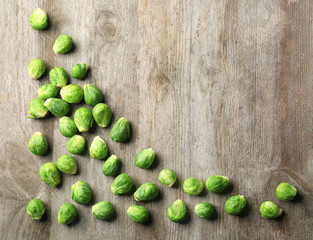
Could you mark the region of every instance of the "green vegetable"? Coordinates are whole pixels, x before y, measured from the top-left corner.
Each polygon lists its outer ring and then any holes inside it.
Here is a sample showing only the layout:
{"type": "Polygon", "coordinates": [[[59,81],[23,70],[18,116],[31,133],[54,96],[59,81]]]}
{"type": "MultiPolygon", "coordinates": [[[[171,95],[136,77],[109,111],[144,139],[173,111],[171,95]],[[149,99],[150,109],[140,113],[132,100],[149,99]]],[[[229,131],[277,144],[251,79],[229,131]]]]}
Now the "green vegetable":
{"type": "Polygon", "coordinates": [[[60,67],[54,67],[54,68],[50,70],[49,74],[49,78],[52,85],[59,87],[63,87],[67,85],[68,81],[68,75],[64,68],[60,67]]]}
{"type": "Polygon", "coordinates": [[[108,152],[108,148],[106,142],[101,138],[102,137],[96,136],[91,144],[89,151],[91,157],[95,159],[103,159],[107,156],[108,152]]]}
{"type": "Polygon", "coordinates": [[[267,218],[276,218],[280,216],[282,214],[283,210],[278,207],[274,202],[270,201],[266,201],[262,203],[260,207],[260,212],[262,216],[262,217],[267,218]]]}
{"type": "Polygon", "coordinates": [[[65,116],[70,111],[70,107],[68,103],[61,99],[55,98],[50,98],[46,100],[44,104],[47,108],[53,115],[57,117],[61,116],[65,116]]]}
{"type": "Polygon", "coordinates": [[[67,154],[64,154],[60,156],[57,161],[57,168],[61,171],[68,174],[75,174],[77,171],[77,164],[74,158],[71,156],[67,154]]]}
{"type": "Polygon", "coordinates": [[[145,169],[149,168],[152,164],[155,158],[155,152],[152,148],[148,148],[148,149],[141,150],[140,152],[136,154],[135,161],[136,166],[140,168],[145,169]]]}
{"type": "Polygon", "coordinates": [[[76,203],[81,204],[88,204],[92,197],[92,193],[90,188],[88,184],[82,181],[78,181],[78,182],[71,186],[72,194],[72,198],[76,203]]]}
{"type": "Polygon", "coordinates": [[[60,174],[58,169],[56,165],[55,164],[51,162],[47,162],[41,166],[39,170],[39,174],[41,178],[46,184],[52,188],[53,188],[61,182],[60,174]]]}
{"type": "Polygon", "coordinates": [[[206,182],[206,186],[209,191],[213,193],[221,193],[228,188],[229,184],[229,180],[228,177],[219,175],[213,175],[209,177],[206,182]]]}
{"type": "Polygon", "coordinates": [[[202,192],[203,188],[203,182],[193,177],[190,177],[186,179],[183,184],[183,189],[185,193],[192,195],[198,195],[202,192]]]}
{"type": "Polygon", "coordinates": [[[156,199],[158,195],[158,187],[153,183],[146,183],[144,184],[143,184],[138,188],[134,194],[134,199],[137,201],[148,201],[156,199]]]}
{"type": "Polygon", "coordinates": [[[73,222],[76,218],[77,214],[77,210],[75,206],[73,204],[69,203],[64,203],[60,208],[58,214],[58,222],[61,224],[69,224],[73,222]]]}
{"type": "Polygon", "coordinates": [[[149,216],[149,212],[146,207],[135,205],[131,206],[130,206],[127,211],[127,215],[131,218],[133,222],[138,223],[144,223],[148,220],[149,216]]]}
{"type": "Polygon", "coordinates": [[[36,30],[43,30],[47,28],[48,24],[48,18],[47,13],[43,10],[39,8],[38,8],[34,10],[30,17],[29,21],[32,28],[36,30]]]}
{"type": "Polygon", "coordinates": [[[127,140],[130,136],[130,125],[128,120],[122,117],[116,122],[111,130],[110,135],[111,139],[116,142],[123,142],[127,140]]]}
{"type": "Polygon", "coordinates": [[[93,120],[92,113],[88,108],[83,107],[77,109],[74,114],[74,121],[77,127],[80,132],[88,132],[90,128],[91,128],[93,124],[93,120]]]}
{"type": "Polygon", "coordinates": [[[244,197],[245,196],[239,195],[235,195],[237,196],[233,196],[226,200],[225,205],[225,209],[228,214],[233,215],[238,215],[242,213],[246,205],[246,201],[244,197]]]}
{"type": "Polygon", "coordinates": [[[103,98],[103,96],[99,89],[92,84],[87,84],[83,86],[84,95],[84,99],[87,105],[94,106],[99,103],[102,102],[103,98]]]}
{"type": "Polygon", "coordinates": [[[105,176],[115,176],[117,174],[119,167],[120,163],[120,159],[115,155],[111,155],[104,163],[102,167],[102,171],[105,176]]]}
{"type": "Polygon", "coordinates": [[[127,174],[123,173],[116,177],[111,186],[111,189],[112,193],[116,195],[129,193],[131,190],[133,186],[133,184],[132,180],[127,174]]]}
{"type": "Polygon", "coordinates": [[[171,205],[170,206],[167,210],[167,215],[170,220],[174,222],[179,222],[183,220],[186,215],[187,211],[186,205],[185,204],[183,200],[180,200],[178,199],[171,205]]]}
{"type": "Polygon", "coordinates": [[[65,116],[59,119],[59,129],[62,135],[66,137],[73,137],[78,131],[78,130],[75,123],[70,117],[66,116],[65,116]]]}
{"type": "Polygon", "coordinates": [[[74,103],[72,104],[79,103],[82,101],[84,94],[82,88],[77,85],[73,84],[71,84],[66,86],[65,86],[61,88],[60,94],[63,100],[69,103],[74,103]]]}
{"type": "Polygon", "coordinates": [[[31,61],[28,66],[28,73],[30,77],[30,78],[38,80],[36,79],[39,79],[43,75],[46,70],[46,66],[44,62],[39,58],[36,58],[31,61]]]}
{"type": "Polygon", "coordinates": [[[29,114],[31,114],[27,117],[31,119],[38,118],[42,118],[46,117],[49,113],[49,111],[44,104],[46,102],[43,99],[39,98],[34,98],[29,104],[29,114]]]}
{"type": "Polygon", "coordinates": [[[170,169],[163,169],[159,174],[158,179],[161,183],[169,187],[172,187],[175,183],[177,178],[175,173],[170,169]]]}
{"type": "Polygon", "coordinates": [[[40,87],[39,88],[37,92],[38,93],[38,97],[43,99],[45,100],[49,98],[55,98],[57,95],[57,89],[54,85],[50,84],[45,84],[40,87]]]}
{"type": "Polygon", "coordinates": [[[285,201],[289,201],[293,200],[297,193],[297,189],[292,185],[286,182],[283,182],[279,184],[276,189],[276,194],[279,199],[285,201]]]}
{"type": "Polygon", "coordinates": [[[32,136],[29,141],[29,149],[33,154],[38,155],[42,155],[46,153],[48,149],[48,144],[47,140],[44,135],[40,132],[35,132],[32,136]]]}
{"type": "Polygon", "coordinates": [[[26,209],[27,213],[32,219],[36,220],[40,220],[44,214],[46,209],[45,210],[45,206],[42,200],[38,199],[32,199],[28,204],[26,209]]]}
{"type": "Polygon", "coordinates": [[[114,208],[112,204],[108,201],[101,201],[103,202],[96,203],[96,204],[92,206],[92,215],[96,218],[102,220],[108,220],[113,216],[114,212],[114,208]]]}
{"type": "Polygon", "coordinates": [[[195,212],[200,218],[204,218],[208,219],[212,218],[215,212],[215,210],[212,204],[208,202],[203,202],[205,203],[200,203],[195,206],[195,212]]]}
{"type": "Polygon", "coordinates": [[[66,145],[67,150],[71,153],[74,154],[80,154],[84,151],[85,145],[85,141],[84,137],[83,137],[79,135],[74,135],[73,137],[69,139],[66,145]]]}
{"type": "Polygon", "coordinates": [[[92,111],[93,117],[96,123],[101,127],[107,127],[111,120],[112,114],[111,109],[106,104],[102,103],[98,103],[93,109],[92,111]]]}
{"type": "Polygon", "coordinates": [[[71,71],[71,75],[73,78],[80,79],[80,80],[84,78],[89,68],[87,64],[83,63],[79,64],[77,64],[72,67],[71,71]]]}
{"type": "Polygon", "coordinates": [[[61,53],[66,53],[71,50],[73,43],[72,39],[69,35],[63,34],[56,39],[54,44],[53,46],[53,50],[56,54],[61,53]]]}

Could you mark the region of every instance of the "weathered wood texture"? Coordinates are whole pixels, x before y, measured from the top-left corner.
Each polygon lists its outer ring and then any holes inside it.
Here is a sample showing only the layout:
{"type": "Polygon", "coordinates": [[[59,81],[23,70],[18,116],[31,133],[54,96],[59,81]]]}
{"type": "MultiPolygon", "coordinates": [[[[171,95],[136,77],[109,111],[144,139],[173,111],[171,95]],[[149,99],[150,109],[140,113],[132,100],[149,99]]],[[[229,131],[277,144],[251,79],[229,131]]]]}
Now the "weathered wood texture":
{"type": "Polygon", "coordinates": [[[313,239],[313,126],[313,77],[312,42],[313,2],[309,0],[248,0],[146,1],[60,0],[48,1],[0,0],[0,71],[1,75],[0,102],[1,139],[0,180],[0,238],[5,240],[26,239],[237,239],[313,239]],[[27,64],[35,57],[43,58],[50,70],[53,66],[64,66],[69,72],[72,65],[79,62],[86,62],[92,67],[88,77],[85,81],[69,80],[76,84],[94,83],[104,92],[106,102],[114,111],[114,121],[123,116],[129,119],[132,125],[132,140],[126,144],[116,144],[109,139],[109,129],[94,128],[90,133],[84,133],[89,145],[94,136],[99,135],[107,141],[111,153],[119,155],[123,163],[121,171],[129,173],[136,185],[152,180],[160,187],[162,195],[159,200],[143,204],[151,211],[152,219],[148,225],[134,224],[126,215],[127,208],[134,203],[133,196],[115,196],[109,191],[113,179],[104,176],[101,171],[102,161],[91,159],[87,151],[81,156],[76,156],[79,166],[79,174],[72,176],[63,174],[61,187],[52,190],[39,179],[38,170],[43,163],[49,161],[55,162],[60,155],[66,153],[66,138],[61,135],[58,129],[58,119],[52,117],[41,120],[26,119],[28,104],[37,94],[38,86],[49,82],[48,75],[39,81],[31,80],[27,73],[27,64]],[[91,206],[76,205],[79,212],[79,221],[71,226],[60,225],[57,221],[57,212],[62,203],[71,202],[70,186],[79,179],[89,183],[94,193],[93,203],[103,200],[109,200],[115,205],[117,216],[113,221],[107,222],[97,220],[91,216],[91,206]],[[228,193],[223,195],[212,194],[207,191],[200,197],[189,196],[182,191],[182,180],[192,175],[204,181],[213,173],[228,175],[234,188],[228,193]],[[224,201],[231,195],[240,193],[247,197],[250,206],[242,217],[228,216],[223,209],[224,201]],[[177,198],[185,199],[190,215],[184,224],[171,223],[166,216],[166,208],[177,198]],[[47,136],[51,149],[50,153],[43,157],[33,156],[28,149],[28,140],[35,131],[41,131],[47,136]],[[136,152],[145,147],[153,147],[157,153],[157,162],[152,170],[142,170],[135,167],[134,160],[136,152]],[[26,205],[31,198],[41,198],[46,204],[48,211],[46,219],[40,222],[32,221],[25,212],[26,205]],[[28,22],[29,15],[37,7],[45,9],[49,15],[50,25],[48,30],[42,32],[31,29],[28,22]],[[264,200],[273,200],[285,210],[285,215],[277,220],[260,219],[259,206],[264,200]],[[288,181],[298,188],[299,196],[295,202],[280,202],[275,195],[275,187],[282,181],[288,181]],[[57,36],[63,33],[71,35],[75,43],[75,49],[71,54],[55,55],[51,48],[57,36]],[[193,211],[195,204],[204,201],[211,201],[216,207],[218,215],[214,221],[200,220],[193,211]],[[179,186],[170,190],[157,182],[158,172],[165,167],[173,169],[179,176],[179,186]]]}

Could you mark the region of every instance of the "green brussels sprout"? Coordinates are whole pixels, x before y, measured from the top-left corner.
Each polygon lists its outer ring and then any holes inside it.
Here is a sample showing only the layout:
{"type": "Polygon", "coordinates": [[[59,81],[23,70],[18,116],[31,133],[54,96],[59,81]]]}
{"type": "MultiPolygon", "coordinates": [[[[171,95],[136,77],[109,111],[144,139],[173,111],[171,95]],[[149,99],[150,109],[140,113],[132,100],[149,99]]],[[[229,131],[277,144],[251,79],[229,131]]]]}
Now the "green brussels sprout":
{"type": "Polygon", "coordinates": [[[114,208],[112,204],[108,201],[101,201],[103,202],[99,202],[92,206],[92,215],[96,218],[102,220],[108,220],[113,216],[114,212],[114,208]]]}
{"type": "Polygon", "coordinates": [[[83,136],[77,135],[75,135],[67,141],[66,147],[69,152],[73,154],[80,154],[84,151],[85,145],[85,140],[83,136]]]}
{"type": "Polygon", "coordinates": [[[102,171],[105,176],[115,176],[117,174],[119,167],[120,163],[120,159],[115,155],[111,155],[104,163],[102,167],[102,171]]]}
{"type": "Polygon", "coordinates": [[[36,79],[39,79],[43,75],[46,70],[46,66],[44,62],[39,58],[36,58],[31,61],[28,66],[28,73],[30,77],[30,78],[38,80],[36,79]]]}
{"type": "Polygon", "coordinates": [[[63,100],[67,101],[65,102],[76,104],[74,103],[79,103],[82,101],[84,94],[82,88],[77,85],[73,84],[71,84],[66,86],[65,86],[61,88],[60,94],[63,100]]]}
{"type": "Polygon", "coordinates": [[[228,188],[229,184],[229,180],[228,177],[219,175],[213,175],[209,177],[206,182],[206,186],[209,191],[213,193],[221,193],[228,188]]]}
{"type": "Polygon", "coordinates": [[[145,207],[137,205],[132,205],[134,206],[130,206],[127,211],[127,215],[130,217],[133,222],[138,223],[144,223],[148,220],[149,216],[149,211],[145,207]]]}
{"type": "Polygon", "coordinates": [[[132,180],[127,174],[123,173],[124,174],[121,174],[115,178],[111,186],[111,189],[112,193],[116,195],[129,193],[131,190],[133,186],[133,184],[132,180]]]}
{"type": "Polygon", "coordinates": [[[38,8],[34,10],[30,17],[29,21],[32,28],[36,30],[43,30],[47,28],[48,24],[48,18],[47,13],[43,10],[39,8],[38,8]]]}
{"type": "Polygon", "coordinates": [[[77,214],[77,210],[75,206],[73,204],[69,203],[64,203],[60,208],[58,214],[58,222],[61,224],[69,224],[73,222],[76,218],[77,214]]]}
{"type": "Polygon", "coordinates": [[[164,169],[159,173],[158,178],[158,180],[163,184],[169,187],[172,187],[175,183],[177,178],[175,173],[170,169],[164,169]]]}
{"type": "Polygon", "coordinates": [[[195,213],[201,218],[208,219],[212,218],[215,212],[215,210],[212,204],[208,202],[203,202],[205,203],[200,203],[195,206],[195,213]]]}
{"type": "Polygon", "coordinates": [[[78,130],[75,123],[70,117],[66,116],[65,116],[59,119],[59,129],[62,135],[66,137],[73,137],[78,131],[78,130]]]}
{"type": "Polygon", "coordinates": [[[111,109],[106,104],[102,103],[98,103],[93,109],[92,111],[93,117],[96,123],[101,127],[107,127],[111,120],[112,114],[111,109]]]}
{"type": "Polygon", "coordinates": [[[84,99],[86,103],[87,104],[91,106],[95,106],[97,104],[102,102],[103,98],[103,96],[99,89],[92,84],[87,84],[83,86],[84,95],[84,99]]]}
{"type": "Polygon", "coordinates": [[[49,78],[52,85],[59,87],[63,87],[67,85],[68,81],[68,75],[65,69],[61,67],[54,67],[54,68],[50,70],[49,74],[49,78]]]}
{"type": "Polygon", "coordinates": [[[262,217],[267,218],[276,218],[280,216],[282,214],[283,210],[278,207],[274,202],[270,201],[266,201],[262,203],[260,207],[260,212],[262,216],[262,217]]]}
{"type": "Polygon", "coordinates": [[[153,183],[146,183],[144,184],[143,184],[138,188],[134,194],[134,199],[137,201],[148,201],[156,199],[158,195],[158,187],[153,183]]]}
{"type": "Polygon", "coordinates": [[[61,99],[55,98],[48,98],[45,102],[44,104],[47,108],[53,115],[57,117],[61,116],[65,116],[70,111],[70,107],[68,103],[61,99]]]}
{"type": "Polygon", "coordinates": [[[54,44],[53,46],[53,50],[56,54],[61,53],[66,53],[71,50],[73,43],[72,39],[69,35],[63,34],[56,39],[54,44]]]}
{"type": "Polygon", "coordinates": [[[122,117],[116,122],[111,130],[110,135],[111,139],[116,142],[123,142],[127,140],[130,136],[130,125],[128,120],[122,117]]]}
{"type": "Polygon", "coordinates": [[[77,109],[74,114],[74,121],[77,127],[80,132],[88,132],[91,127],[92,127],[93,123],[93,119],[92,112],[87,108],[83,107],[77,109]]]}
{"type": "Polygon", "coordinates": [[[245,196],[239,195],[235,195],[226,200],[225,205],[225,209],[228,214],[233,215],[238,215],[242,213],[246,205],[246,201],[244,197],[245,196]]]}
{"type": "Polygon", "coordinates": [[[186,205],[185,204],[183,200],[178,199],[172,205],[171,204],[167,210],[167,215],[170,220],[174,222],[179,222],[183,220],[186,215],[187,211],[186,205]]]}
{"type": "Polygon", "coordinates": [[[72,156],[67,154],[64,154],[60,156],[57,161],[57,168],[61,171],[68,174],[75,174],[77,171],[77,164],[75,160],[72,156]]]}
{"type": "Polygon", "coordinates": [[[186,179],[183,184],[183,189],[185,193],[192,195],[198,195],[202,192],[203,188],[203,182],[193,177],[190,177],[186,179]]]}
{"type": "Polygon", "coordinates": [[[95,159],[99,159],[101,160],[105,158],[107,156],[108,152],[108,148],[106,143],[101,137],[97,136],[96,136],[91,144],[89,151],[91,157],[95,159]]]}
{"type": "Polygon", "coordinates": [[[45,206],[42,200],[38,199],[32,199],[28,204],[26,209],[27,213],[32,219],[36,220],[40,220],[44,214],[46,209],[45,210],[45,206]]]}
{"type": "Polygon", "coordinates": [[[45,105],[44,106],[45,101],[43,99],[39,98],[34,98],[29,104],[29,114],[31,114],[27,117],[31,119],[38,118],[45,118],[49,113],[49,111],[45,105]]]}
{"type": "Polygon", "coordinates": [[[76,203],[81,204],[88,204],[92,197],[92,193],[90,188],[88,184],[82,181],[78,181],[73,185],[71,186],[72,194],[72,198],[76,203]]]}
{"type": "Polygon", "coordinates": [[[140,168],[145,169],[149,168],[152,164],[155,158],[155,152],[152,148],[148,148],[148,149],[141,150],[140,152],[136,154],[135,161],[136,166],[140,168]]]}
{"type": "Polygon", "coordinates": [[[279,184],[276,189],[276,194],[279,199],[285,201],[289,201],[293,200],[297,193],[297,189],[292,185],[286,182],[283,182],[279,184]]]}
{"type": "Polygon", "coordinates": [[[80,79],[80,80],[84,78],[89,68],[89,66],[87,64],[83,63],[79,64],[77,64],[72,67],[71,71],[71,75],[73,78],[80,79]]]}
{"type": "Polygon", "coordinates": [[[46,137],[40,132],[35,132],[32,136],[29,141],[29,149],[33,154],[38,155],[43,155],[47,152],[48,148],[48,143],[46,137]]]}
{"type": "Polygon", "coordinates": [[[58,92],[57,93],[57,89],[54,85],[50,84],[45,84],[40,87],[39,88],[37,92],[38,93],[38,97],[43,99],[45,100],[49,98],[54,98],[56,97],[58,92]]]}
{"type": "Polygon", "coordinates": [[[52,188],[53,188],[61,182],[60,174],[58,169],[56,165],[55,164],[51,162],[47,162],[41,166],[39,170],[39,174],[41,178],[46,184],[52,188]]]}

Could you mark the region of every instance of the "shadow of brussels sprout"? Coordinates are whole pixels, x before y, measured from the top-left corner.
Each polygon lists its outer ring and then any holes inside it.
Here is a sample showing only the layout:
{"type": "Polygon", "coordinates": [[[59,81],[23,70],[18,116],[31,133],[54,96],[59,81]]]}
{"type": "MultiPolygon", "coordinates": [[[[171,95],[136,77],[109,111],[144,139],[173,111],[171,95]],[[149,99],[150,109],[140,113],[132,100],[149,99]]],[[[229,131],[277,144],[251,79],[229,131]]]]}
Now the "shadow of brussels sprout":
{"type": "Polygon", "coordinates": [[[160,162],[159,160],[159,156],[156,152],[155,154],[155,158],[152,164],[147,170],[151,170],[151,171],[156,169],[158,166],[160,162]]]}
{"type": "Polygon", "coordinates": [[[297,193],[294,199],[289,202],[294,203],[299,203],[303,202],[303,197],[299,191],[298,190],[297,188],[297,193]]]}
{"type": "Polygon", "coordinates": [[[191,215],[189,211],[189,208],[186,204],[187,210],[186,214],[183,220],[179,222],[176,223],[183,224],[188,224],[191,220],[191,215]]]}
{"type": "Polygon", "coordinates": [[[59,169],[60,177],[60,183],[56,185],[57,190],[58,189],[61,189],[63,185],[63,171],[62,173],[59,169]]]}
{"type": "Polygon", "coordinates": [[[74,221],[71,223],[67,225],[66,226],[70,228],[75,226],[79,223],[80,219],[80,215],[78,210],[76,206],[75,206],[77,210],[77,215],[74,221]]]}
{"type": "Polygon", "coordinates": [[[62,54],[69,54],[74,53],[77,49],[77,45],[75,43],[74,38],[73,41],[71,49],[67,52],[62,54]]]}
{"type": "Polygon", "coordinates": [[[240,215],[238,215],[239,218],[243,218],[249,216],[251,212],[252,209],[251,208],[250,202],[249,204],[247,197],[246,199],[246,205],[244,209],[240,215]]]}

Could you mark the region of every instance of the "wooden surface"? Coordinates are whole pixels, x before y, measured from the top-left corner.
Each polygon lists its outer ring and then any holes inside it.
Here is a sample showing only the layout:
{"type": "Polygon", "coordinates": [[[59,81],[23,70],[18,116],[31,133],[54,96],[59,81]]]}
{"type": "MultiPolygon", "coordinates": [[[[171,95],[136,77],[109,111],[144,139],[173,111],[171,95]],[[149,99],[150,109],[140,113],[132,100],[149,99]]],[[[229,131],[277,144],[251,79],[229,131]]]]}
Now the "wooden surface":
{"type": "Polygon", "coordinates": [[[0,71],[1,75],[0,102],[1,139],[0,181],[0,239],[10,240],[21,239],[176,239],[313,239],[313,123],[313,44],[313,4],[311,0],[230,0],[160,1],[86,0],[22,1],[0,0],[0,71]],[[104,92],[106,102],[114,112],[114,121],[123,116],[131,121],[132,137],[128,144],[113,143],[109,136],[109,129],[94,127],[90,133],[84,133],[89,145],[97,134],[107,141],[111,153],[120,156],[122,163],[122,171],[130,175],[137,186],[148,181],[153,181],[160,187],[161,195],[159,200],[143,204],[151,211],[152,219],[148,225],[135,224],[126,215],[127,208],[135,203],[132,195],[115,196],[109,191],[113,179],[102,174],[101,168],[103,161],[91,159],[87,151],[81,156],[76,156],[80,172],[74,176],[63,174],[61,187],[51,189],[39,179],[38,170],[43,163],[56,160],[61,154],[68,153],[65,146],[67,139],[59,133],[58,118],[51,117],[41,120],[26,119],[28,103],[35,97],[39,86],[50,81],[47,75],[39,81],[28,78],[27,67],[29,61],[37,57],[43,58],[49,68],[62,65],[69,73],[72,65],[82,62],[89,64],[92,70],[84,81],[70,79],[71,83],[82,85],[92,82],[104,92]],[[89,183],[94,193],[93,203],[104,200],[112,201],[118,214],[110,223],[97,220],[91,215],[91,206],[76,205],[79,213],[79,220],[71,226],[58,225],[57,212],[62,203],[71,202],[70,186],[80,179],[89,183]],[[182,191],[182,181],[191,175],[203,181],[211,174],[229,175],[233,188],[225,195],[210,194],[206,189],[201,196],[189,196],[182,191]],[[225,200],[233,194],[245,194],[249,205],[242,217],[227,216],[223,207],[225,200]],[[166,209],[175,199],[183,199],[188,206],[189,216],[184,224],[172,223],[166,218],[166,209]],[[28,140],[35,131],[41,131],[47,136],[51,151],[44,157],[35,156],[28,151],[28,140]],[[135,153],[149,146],[157,151],[157,161],[152,170],[137,169],[134,163],[135,153]],[[24,209],[31,198],[40,198],[45,202],[48,213],[45,220],[37,222],[30,219],[24,209]],[[45,9],[49,16],[50,28],[42,32],[31,29],[28,19],[32,11],[38,7],[45,9]],[[259,205],[266,200],[272,200],[284,209],[285,215],[277,220],[265,220],[260,218],[259,205]],[[283,180],[297,186],[299,194],[295,202],[280,202],[275,195],[275,188],[283,180]],[[55,55],[52,50],[53,41],[62,33],[69,34],[75,42],[75,49],[70,54],[55,55]],[[210,221],[199,219],[193,211],[195,204],[209,200],[217,209],[217,218],[210,221]],[[162,168],[171,168],[178,174],[178,187],[171,189],[161,185],[156,179],[162,168]]]}

